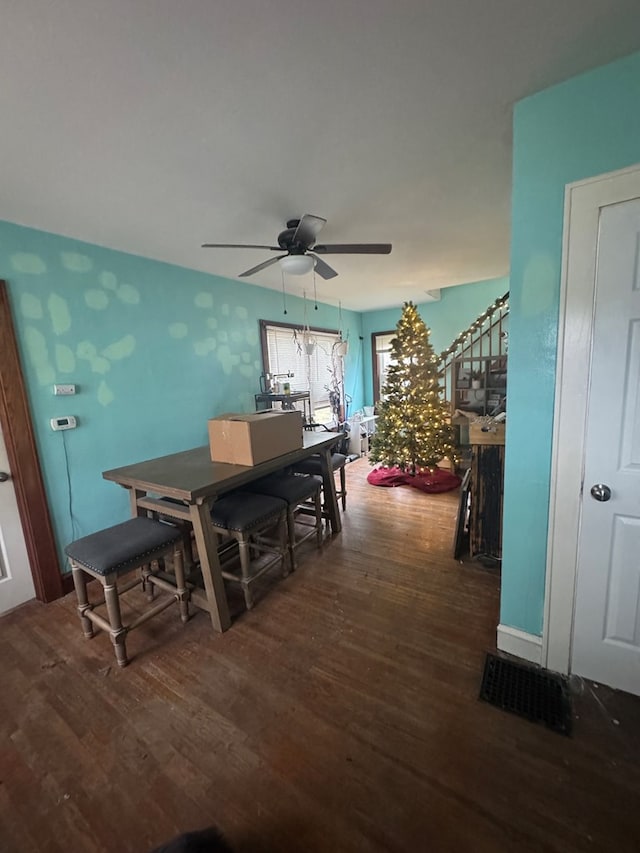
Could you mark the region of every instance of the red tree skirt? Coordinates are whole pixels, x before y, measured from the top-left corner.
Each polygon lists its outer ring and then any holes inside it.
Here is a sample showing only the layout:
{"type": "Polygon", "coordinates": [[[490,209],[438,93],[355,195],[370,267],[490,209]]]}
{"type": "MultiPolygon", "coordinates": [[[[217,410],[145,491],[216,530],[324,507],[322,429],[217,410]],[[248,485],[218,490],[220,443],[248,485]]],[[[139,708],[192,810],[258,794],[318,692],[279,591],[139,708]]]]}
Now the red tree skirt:
{"type": "Polygon", "coordinates": [[[372,470],[367,476],[367,480],[370,484],[378,486],[391,487],[403,485],[408,485],[428,493],[439,493],[453,490],[461,484],[461,479],[455,474],[440,468],[422,470],[413,475],[396,467],[389,468],[379,467],[372,470]]]}

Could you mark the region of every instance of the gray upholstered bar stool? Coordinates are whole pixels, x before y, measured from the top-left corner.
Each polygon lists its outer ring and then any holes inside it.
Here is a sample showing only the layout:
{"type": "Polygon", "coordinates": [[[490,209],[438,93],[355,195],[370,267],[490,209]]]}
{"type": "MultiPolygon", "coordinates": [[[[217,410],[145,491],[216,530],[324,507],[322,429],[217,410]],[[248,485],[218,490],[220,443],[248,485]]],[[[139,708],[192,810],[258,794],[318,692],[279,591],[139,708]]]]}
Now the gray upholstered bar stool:
{"type": "Polygon", "coordinates": [[[126,635],[177,601],[182,621],[188,621],[188,591],[185,584],[182,547],[182,532],[175,526],[144,517],[137,517],[74,541],[65,548],[72,570],[81,624],[85,637],[93,637],[95,625],[110,634],[117,662],[122,667],[127,666],[126,635]],[[123,624],[120,606],[120,595],[141,584],[148,598],[152,602],[155,587],[171,594],[154,603],[127,625],[123,624]],[[87,576],[94,578],[102,583],[105,600],[90,604],[87,594],[87,576]],[[161,575],[158,559],[172,554],[175,584],[161,575]],[[138,568],[142,569],[141,575],[119,586],[117,578],[138,568]],[[96,612],[95,607],[106,604],[107,618],[96,612]]]}
{"type": "MultiPolygon", "coordinates": [[[[333,472],[339,471],[340,477],[340,487],[336,491],[336,496],[341,500],[343,512],[346,508],[346,481],[345,468],[348,456],[334,451],[331,455],[331,467],[333,472]]],[[[315,454],[295,464],[291,467],[294,472],[315,475],[321,475],[321,462],[319,454],[315,454]]]]}
{"type": "Polygon", "coordinates": [[[287,503],[279,498],[255,494],[239,490],[223,496],[214,503],[211,510],[211,518],[214,529],[219,535],[231,537],[238,543],[240,563],[240,576],[222,567],[222,577],[241,584],[247,609],[251,609],[254,603],[251,588],[252,582],[280,562],[285,577],[289,572],[286,559],[286,523],[287,503]],[[267,555],[266,559],[258,566],[252,565],[252,553],[259,557],[267,555]],[[268,534],[273,527],[276,531],[275,538],[268,534]]]}
{"type": "Polygon", "coordinates": [[[315,535],[318,548],[322,547],[323,535],[323,523],[321,499],[322,478],[310,475],[291,473],[275,473],[245,486],[248,492],[276,497],[285,501],[287,505],[287,528],[290,565],[293,571],[296,566],[295,553],[298,547],[315,535]],[[315,519],[313,525],[301,520],[300,516],[309,514],[313,514],[315,519]],[[302,524],[309,529],[301,534],[296,531],[296,524],[302,524]]]}

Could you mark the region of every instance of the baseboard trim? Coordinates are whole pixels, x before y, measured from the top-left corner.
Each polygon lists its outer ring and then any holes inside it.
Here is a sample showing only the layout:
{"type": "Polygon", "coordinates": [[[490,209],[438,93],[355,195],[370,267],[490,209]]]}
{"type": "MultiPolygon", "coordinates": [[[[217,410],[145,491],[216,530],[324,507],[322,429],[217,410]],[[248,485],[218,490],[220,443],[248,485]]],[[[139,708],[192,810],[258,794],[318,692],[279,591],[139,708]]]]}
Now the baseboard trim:
{"type": "Polygon", "coordinates": [[[542,638],[538,636],[520,630],[507,625],[500,624],[497,629],[497,648],[501,651],[518,657],[533,663],[540,665],[542,661],[542,638]]]}

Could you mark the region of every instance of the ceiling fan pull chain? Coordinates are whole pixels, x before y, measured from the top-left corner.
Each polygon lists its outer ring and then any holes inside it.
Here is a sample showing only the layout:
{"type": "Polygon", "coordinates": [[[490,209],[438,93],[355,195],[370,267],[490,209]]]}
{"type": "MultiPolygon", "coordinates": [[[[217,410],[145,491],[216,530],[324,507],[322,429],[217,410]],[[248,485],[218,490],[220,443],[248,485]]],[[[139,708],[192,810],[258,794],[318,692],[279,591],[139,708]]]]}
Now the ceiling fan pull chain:
{"type": "Polygon", "coordinates": [[[284,315],[287,315],[286,299],[285,284],[284,276],[284,272],[281,268],[282,285],[283,303],[284,312],[283,310],[284,315]]]}
{"type": "Polygon", "coordinates": [[[314,310],[318,310],[317,300],[316,279],[315,265],[314,263],[313,272],[313,278],[314,300],[314,310]]]}

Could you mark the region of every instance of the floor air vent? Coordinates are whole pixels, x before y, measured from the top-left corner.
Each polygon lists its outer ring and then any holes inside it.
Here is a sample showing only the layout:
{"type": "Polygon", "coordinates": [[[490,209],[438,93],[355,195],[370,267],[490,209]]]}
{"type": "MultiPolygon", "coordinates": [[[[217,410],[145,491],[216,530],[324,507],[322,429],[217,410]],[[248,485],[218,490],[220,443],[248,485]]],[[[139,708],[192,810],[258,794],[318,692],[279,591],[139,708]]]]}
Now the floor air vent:
{"type": "Polygon", "coordinates": [[[571,701],[566,681],[562,676],[530,665],[518,663],[487,653],[480,693],[481,699],[506,711],[520,715],[534,722],[542,723],[554,731],[567,735],[571,735],[571,701]]]}

